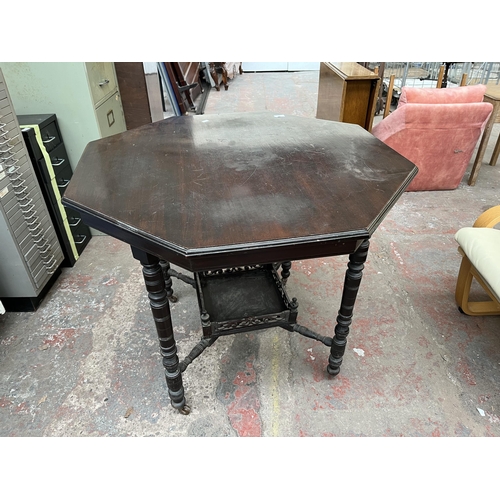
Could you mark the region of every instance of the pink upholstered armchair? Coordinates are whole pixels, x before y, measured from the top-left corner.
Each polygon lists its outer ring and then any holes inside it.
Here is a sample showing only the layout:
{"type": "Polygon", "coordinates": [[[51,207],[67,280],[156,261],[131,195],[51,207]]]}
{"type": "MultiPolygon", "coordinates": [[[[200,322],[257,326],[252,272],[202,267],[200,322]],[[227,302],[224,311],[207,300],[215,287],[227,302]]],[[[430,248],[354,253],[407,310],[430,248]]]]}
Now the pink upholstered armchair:
{"type": "Polygon", "coordinates": [[[478,140],[493,108],[490,103],[482,102],[486,87],[482,85],[469,86],[441,89],[430,89],[403,87],[397,109],[372,129],[372,134],[414,163],[419,168],[419,172],[408,187],[406,191],[445,190],[457,188],[464,175],[478,140]]]}

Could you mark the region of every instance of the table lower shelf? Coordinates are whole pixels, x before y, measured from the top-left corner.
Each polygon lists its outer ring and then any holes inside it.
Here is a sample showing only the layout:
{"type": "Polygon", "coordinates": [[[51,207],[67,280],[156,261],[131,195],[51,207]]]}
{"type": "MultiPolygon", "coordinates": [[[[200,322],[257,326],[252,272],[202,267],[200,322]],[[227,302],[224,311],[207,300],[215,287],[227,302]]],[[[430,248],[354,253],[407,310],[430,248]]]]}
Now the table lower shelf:
{"type": "Polygon", "coordinates": [[[283,282],[277,272],[277,266],[270,264],[195,273],[195,278],[204,336],[232,334],[245,331],[282,326],[290,329],[290,325],[295,323],[297,316],[297,299],[290,300],[285,290],[283,282]]]}
{"type": "MultiPolygon", "coordinates": [[[[167,288],[172,296],[171,277],[179,278],[196,288],[203,332],[203,338],[179,364],[181,372],[221,336],[263,329],[279,327],[291,332],[296,332],[304,336],[321,342],[327,346],[332,346],[332,337],[323,336],[297,323],[298,303],[296,297],[290,300],[285,289],[286,280],[280,277],[279,272],[280,264],[268,264],[224,269],[195,273],[193,279],[170,268],[164,261],[162,265],[167,288]]],[[[282,276],[288,276],[291,263],[282,267],[282,276]]]]}

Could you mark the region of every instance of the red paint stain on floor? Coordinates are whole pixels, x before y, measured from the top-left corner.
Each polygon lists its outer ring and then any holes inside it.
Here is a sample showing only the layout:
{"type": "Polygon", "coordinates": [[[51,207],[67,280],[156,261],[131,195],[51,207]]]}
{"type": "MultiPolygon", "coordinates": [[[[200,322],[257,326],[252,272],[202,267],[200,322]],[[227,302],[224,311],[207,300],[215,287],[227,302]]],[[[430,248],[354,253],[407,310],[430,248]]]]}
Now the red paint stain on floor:
{"type": "Polygon", "coordinates": [[[26,413],[29,411],[29,407],[27,403],[25,402],[21,402],[23,403],[18,404],[14,411],[17,413],[26,413]]]}
{"type": "MultiPolygon", "coordinates": [[[[480,395],[478,398],[478,402],[480,403],[484,403],[490,400],[491,396],[490,394],[486,394],[484,395],[480,395]]],[[[0,406],[1,404],[1,399],[0,401],[0,406]]]]}
{"type": "Polygon", "coordinates": [[[372,356],[378,357],[385,355],[384,339],[390,335],[390,333],[394,328],[394,319],[387,317],[380,317],[378,318],[355,318],[351,329],[355,334],[357,344],[354,347],[360,348],[364,350],[364,356],[368,358],[372,356]],[[375,329],[376,333],[372,333],[375,329]]]}
{"type": "Polygon", "coordinates": [[[418,340],[419,345],[423,347],[429,347],[430,343],[429,342],[425,337],[421,336],[418,340]]]}
{"type": "Polygon", "coordinates": [[[260,406],[256,391],[254,387],[242,386],[235,391],[234,395],[235,399],[232,403],[228,405],[228,415],[231,424],[240,437],[258,437],[262,435],[262,428],[258,410],[260,406]]]}
{"type": "Polygon", "coordinates": [[[314,401],[314,406],[312,407],[313,411],[323,410],[325,409],[336,410],[336,408],[331,404],[328,401],[334,399],[331,397],[333,396],[325,395],[325,398],[327,401],[321,402],[317,400],[314,401]]]}
{"type": "Polygon", "coordinates": [[[413,372],[417,363],[413,363],[406,369],[397,369],[396,371],[399,382],[393,391],[393,395],[399,400],[408,400],[415,399],[422,390],[423,381],[423,377],[413,372]]]}
{"type": "Polygon", "coordinates": [[[260,408],[260,403],[255,385],[256,379],[256,374],[254,369],[253,360],[246,362],[246,370],[237,372],[233,380],[235,388],[233,395],[234,399],[228,406],[227,412],[231,425],[236,431],[240,437],[258,437],[262,435],[262,423],[258,412],[260,408]]]}
{"type": "Polygon", "coordinates": [[[233,384],[240,386],[241,385],[247,385],[256,382],[256,375],[255,371],[251,362],[247,362],[246,365],[247,370],[238,372],[234,380],[233,379],[233,384]]]}
{"type": "Polygon", "coordinates": [[[64,278],[59,285],[59,288],[63,290],[69,289],[74,290],[81,288],[85,288],[90,281],[92,280],[92,276],[86,275],[77,274],[76,276],[69,275],[64,278]]]}
{"type": "Polygon", "coordinates": [[[429,418],[424,420],[417,418],[411,418],[409,421],[410,424],[417,433],[409,434],[415,436],[420,436],[439,437],[442,435],[448,435],[446,429],[440,429],[440,423],[429,418]]]}
{"type": "Polygon", "coordinates": [[[332,385],[333,394],[336,399],[342,399],[346,394],[346,392],[350,390],[351,386],[350,380],[341,375],[337,375],[335,385],[332,385]]]}
{"type": "Polygon", "coordinates": [[[6,407],[13,404],[12,401],[9,400],[4,397],[0,397],[0,408],[2,407],[6,407]]]}
{"type": "Polygon", "coordinates": [[[51,347],[63,347],[68,341],[73,340],[77,333],[77,330],[74,328],[66,328],[58,331],[57,333],[49,335],[42,343],[43,345],[47,345],[51,347]]]}
{"type": "Polygon", "coordinates": [[[3,345],[9,345],[13,343],[17,338],[17,336],[11,336],[6,338],[5,338],[0,341],[0,344],[3,345]]]}
{"type": "Polygon", "coordinates": [[[474,376],[465,360],[461,359],[457,364],[457,370],[460,374],[464,381],[469,385],[476,385],[476,381],[474,376]]]}
{"type": "MultiPolygon", "coordinates": [[[[426,435],[425,431],[424,430],[422,421],[418,418],[410,418],[409,421],[410,425],[417,431],[417,435],[421,435],[422,436],[426,435]]],[[[410,434],[413,435],[415,434],[410,434]]]]}
{"type": "Polygon", "coordinates": [[[431,436],[436,437],[440,437],[441,435],[441,431],[439,428],[439,422],[435,421],[430,418],[428,418],[429,425],[430,424],[435,426],[431,433],[431,436]]]}

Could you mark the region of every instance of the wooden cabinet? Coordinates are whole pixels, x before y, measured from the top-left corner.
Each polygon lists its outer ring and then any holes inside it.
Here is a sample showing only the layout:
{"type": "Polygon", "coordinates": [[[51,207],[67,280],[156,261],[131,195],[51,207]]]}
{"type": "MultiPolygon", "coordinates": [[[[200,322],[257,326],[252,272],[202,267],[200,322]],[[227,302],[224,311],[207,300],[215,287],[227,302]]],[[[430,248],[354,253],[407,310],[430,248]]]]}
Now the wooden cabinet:
{"type": "Polygon", "coordinates": [[[335,62],[321,62],[318,91],[317,118],[348,123],[357,124],[371,132],[380,82],[380,78],[373,72],[354,62],[339,63],[335,62]]]}
{"type": "Polygon", "coordinates": [[[160,80],[156,63],[128,62],[116,62],[115,67],[121,98],[127,130],[133,129],[146,124],[164,119],[163,102],[160,80]]]}

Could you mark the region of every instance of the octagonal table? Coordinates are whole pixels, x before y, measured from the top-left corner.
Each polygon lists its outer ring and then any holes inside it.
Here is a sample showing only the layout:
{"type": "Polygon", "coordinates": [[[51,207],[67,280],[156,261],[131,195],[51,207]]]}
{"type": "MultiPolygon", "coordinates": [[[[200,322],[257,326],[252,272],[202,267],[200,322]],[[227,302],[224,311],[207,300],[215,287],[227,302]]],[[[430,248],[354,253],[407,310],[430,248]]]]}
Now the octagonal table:
{"type": "Polygon", "coordinates": [[[203,115],[174,117],[89,143],[85,149],[63,198],[63,204],[78,211],[86,224],[129,244],[135,258],[140,261],[159,340],[170,400],[173,407],[188,414],[181,373],[207,347],[222,335],[274,327],[279,327],[319,340],[331,349],[327,371],[333,376],[339,373],[371,235],[417,173],[417,167],[357,125],[270,113],[235,113],[223,115],[203,115]],[[297,323],[299,303],[289,297],[286,284],[292,261],[330,256],[349,255],[341,302],[334,331],[325,336],[297,323]],[[182,279],[196,288],[203,334],[200,343],[179,363],[168,301],[175,301],[171,277],[182,279]],[[171,269],[170,262],[193,273],[192,277],[171,269]]]}

